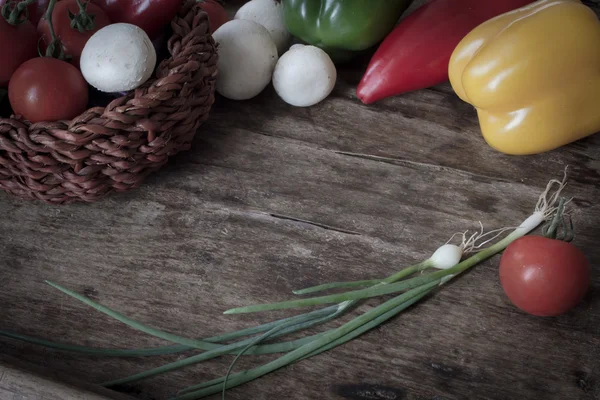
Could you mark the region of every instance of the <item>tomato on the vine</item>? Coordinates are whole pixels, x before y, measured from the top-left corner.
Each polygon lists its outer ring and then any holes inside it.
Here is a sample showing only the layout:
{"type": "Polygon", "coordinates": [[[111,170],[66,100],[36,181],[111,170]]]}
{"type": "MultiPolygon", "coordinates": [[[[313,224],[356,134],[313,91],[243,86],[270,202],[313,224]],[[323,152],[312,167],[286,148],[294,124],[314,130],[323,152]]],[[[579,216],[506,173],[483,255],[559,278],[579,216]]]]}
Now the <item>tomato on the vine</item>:
{"type": "Polygon", "coordinates": [[[583,298],[588,289],[590,282],[590,265],[582,251],[572,244],[564,241],[540,236],[525,236],[516,240],[506,248],[501,258],[499,271],[501,284],[507,296],[515,306],[528,313],[538,316],[555,316],[565,313],[577,305],[583,298]]]}
{"type": "Polygon", "coordinates": [[[229,16],[227,12],[221,4],[215,0],[202,0],[199,5],[208,15],[210,27],[210,34],[214,33],[220,26],[229,21],[229,16]]]}
{"type": "Polygon", "coordinates": [[[80,71],[70,63],[49,57],[36,57],[22,64],[15,72],[9,84],[8,90],[9,100],[13,111],[32,123],[46,121],[69,120],[82,113],[87,108],[88,98],[88,86],[80,71]]]}
{"type": "MultiPolygon", "coordinates": [[[[38,23],[41,18],[42,18],[46,11],[50,0],[37,0],[27,6],[28,16],[28,20],[36,27],[38,23]]],[[[7,2],[12,2],[16,0],[0,0],[0,7],[4,5],[7,2]]]]}
{"type": "Polygon", "coordinates": [[[30,22],[26,20],[13,26],[4,16],[0,16],[0,48],[2,52],[2,57],[0,61],[0,87],[6,87],[14,71],[24,62],[32,58],[37,56],[37,36],[35,28],[30,22]]]}
{"type": "Polygon", "coordinates": [[[182,0],[130,0],[126,1],[118,0],[93,0],[93,2],[102,8],[108,15],[112,22],[117,23],[129,23],[139,27],[145,31],[151,40],[158,38],[178,12],[182,4],[182,0]]]}
{"type": "MultiPolygon", "coordinates": [[[[79,68],[79,60],[84,47],[88,40],[95,32],[111,23],[111,21],[105,11],[96,5],[90,3],[86,3],[86,14],[95,16],[90,26],[85,29],[81,26],[81,30],[71,27],[71,20],[69,12],[75,15],[79,14],[80,10],[76,0],[61,0],[56,3],[52,15],[53,28],[57,37],[62,44],[65,54],[71,56],[73,65],[79,68]]],[[[44,52],[46,48],[51,42],[52,38],[47,19],[43,18],[39,21],[38,30],[41,40],[40,46],[44,52]]]]}

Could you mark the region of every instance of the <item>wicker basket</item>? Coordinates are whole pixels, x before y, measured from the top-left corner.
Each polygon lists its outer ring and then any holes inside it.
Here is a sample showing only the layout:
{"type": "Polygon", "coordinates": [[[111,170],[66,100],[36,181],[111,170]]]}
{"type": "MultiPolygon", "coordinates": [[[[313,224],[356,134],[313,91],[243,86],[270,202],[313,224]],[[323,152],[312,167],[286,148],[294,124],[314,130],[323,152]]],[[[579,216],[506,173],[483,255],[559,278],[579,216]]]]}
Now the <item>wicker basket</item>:
{"type": "Polygon", "coordinates": [[[172,155],[189,148],[192,140],[202,122],[206,120],[214,100],[217,55],[215,42],[210,34],[207,15],[194,0],[185,0],[179,13],[171,23],[172,35],[168,41],[169,56],[158,65],[155,75],[140,88],[112,101],[105,107],[91,108],[73,120],[30,124],[15,116],[0,119],[0,188],[20,198],[37,199],[56,204],[78,201],[92,202],[114,191],[123,191],[139,186],[146,176],[162,167],[172,155]]]}

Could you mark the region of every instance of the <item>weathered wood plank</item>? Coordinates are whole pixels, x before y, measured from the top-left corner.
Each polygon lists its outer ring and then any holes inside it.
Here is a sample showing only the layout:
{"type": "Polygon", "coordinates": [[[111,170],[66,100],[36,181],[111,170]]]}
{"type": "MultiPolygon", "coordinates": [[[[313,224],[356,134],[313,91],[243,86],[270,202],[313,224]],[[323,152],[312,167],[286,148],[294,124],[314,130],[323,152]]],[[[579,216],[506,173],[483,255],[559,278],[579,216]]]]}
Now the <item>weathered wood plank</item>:
{"type": "MultiPolygon", "coordinates": [[[[309,110],[285,106],[270,88],[252,101],[234,102],[219,98],[210,117],[190,151],[178,156],[137,191],[113,196],[93,205],[53,206],[24,202],[0,194],[0,279],[0,328],[67,342],[108,347],[147,347],[165,343],[135,332],[69,299],[42,283],[48,278],[151,325],[192,337],[203,337],[265,321],[287,313],[234,316],[221,315],[222,310],[244,304],[288,299],[292,289],[328,281],[382,276],[426,256],[457,231],[478,227],[479,220],[489,229],[517,224],[530,212],[548,179],[560,177],[566,164],[572,166],[567,195],[575,197],[571,205],[577,235],[575,243],[586,252],[593,266],[592,287],[583,304],[568,314],[557,318],[535,318],[522,314],[509,304],[498,283],[496,256],[385,325],[341,347],[228,392],[227,399],[508,399],[600,399],[600,251],[597,246],[600,222],[600,137],[596,135],[548,154],[528,157],[509,157],[493,151],[482,140],[473,111],[455,97],[447,84],[366,106],[354,98],[354,88],[365,62],[343,69],[332,98],[309,110]]],[[[143,359],[107,359],[63,353],[0,339],[0,352],[62,373],[78,375],[94,383],[140,371],[185,355],[143,359]]],[[[141,399],[165,399],[186,385],[224,374],[231,359],[226,357],[132,385],[128,394],[141,399]]],[[[238,370],[273,358],[267,356],[239,362],[238,370]]],[[[359,308],[365,310],[379,302],[373,299],[359,308]]]]}
{"type": "Polygon", "coordinates": [[[7,400],[31,400],[35,399],[56,400],[133,400],[130,397],[96,385],[90,385],[56,373],[22,361],[10,358],[0,353],[0,399],[7,400]]]}

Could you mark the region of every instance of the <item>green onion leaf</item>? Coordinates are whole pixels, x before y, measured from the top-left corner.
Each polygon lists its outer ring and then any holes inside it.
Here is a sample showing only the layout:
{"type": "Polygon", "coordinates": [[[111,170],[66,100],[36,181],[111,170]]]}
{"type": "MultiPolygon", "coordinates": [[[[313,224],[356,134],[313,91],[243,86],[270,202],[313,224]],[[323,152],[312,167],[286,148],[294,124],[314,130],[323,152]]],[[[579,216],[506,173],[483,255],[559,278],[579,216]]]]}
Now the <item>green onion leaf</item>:
{"type": "Polygon", "coordinates": [[[320,316],[325,315],[338,309],[338,306],[333,306],[298,316],[292,317],[262,325],[259,327],[250,328],[243,330],[210,338],[210,342],[207,340],[196,340],[179,336],[150,327],[127,317],[105,306],[101,305],[86,297],[52,282],[46,281],[49,285],[107,315],[133,328],[156,337],[187,346],[204,350],[212,350],[217,349],[221,346],[214,343],[262,332],[272,328],[283,322],[292,321],[303,318],[307,315],[314,316],[320,316]]]}
{"type": "Polygon", "coordinates": [[[440,279],[445,276],[451,274],[446,270],[441,270],[429,274],[390,284],[382,284],[363,289],[342,293],[303,299],[285,301],[277,303],[254,305],[231,309],[224,312],[224,314],[234,314],[258,312],[316,305],[330,303],[337,303],[350,300],[356,300],[384,295],[418,287],[440,279]]]}
{"type": "Polygon", "coordinates": [[[211,386],[205,387],[199,390],[193,390],[197,387],[190,387],[181,392],[182,394],[172,400],[188,400],[197,399],[220,392],[223,386],[226,388],[231,388],[255,379],[299,360],[317,351],[321,348],[329,345],[349,334],[349,341],[352,337],[352,332],[364,325],[368,327],[373,325],[367,325],[373,320],[400,306],[409,307],[403,304],[418,295],[429,292],[439,284],[440,280],[434,281],[404,293],[370,310],[341,326],[326,333],[317,339],[266,364],[256,368],[231,375],[226,385],[222,385],[224,378],[220,378],[217,380],[210,381],[211,386]]]}
{"type": "Polygon", "coordinates": [[[225,354],[238,352],[241,348],[246,348],[246,354],[250,355],[263,354],[268,354],[276,352],[287,352],[318,338],[321,334],[311,336],[291,342],[278,343],[267,345],[255,346],[260,342],[270,338],[278,337],[330,321],[340,315],[348,309],[347,305],[336,307],[337,310],[327,316],[325,311],[329,312],[329,310],[319,310],[324,316],[320,316],[317,313],[305,314],[296,320],[286,322],[274,327],[265,334],[257,338],[251,338],[234,343],[190,357],[126,377],[103,383],[100,385],[108,387],[129,383],[167,372],[214,358],[225,354]]]}
{"type": "Polygon", "coordinates": [[[125,349],[89,347],[77,345],[59,343],[7,331],[0,331],[0,336],[6,337],[54,349],[84,354],[111,357],[138,357],[164,355],[178,353],[192,349],[192,347],[180,345],[141,349],[125,349]]]}
{"type": "Polygon", "coordinates": [[[392,275],[386,278],[382,279],[351,281],[329,283],[293,291],[293,294],[299,295],[313,293],[333,289],[372,286],[383,283],[392,283],[402,279],[415,273],[416,272],[424,270],[431,267],[432,263],[428,260],[403,269],[392,275]]]}

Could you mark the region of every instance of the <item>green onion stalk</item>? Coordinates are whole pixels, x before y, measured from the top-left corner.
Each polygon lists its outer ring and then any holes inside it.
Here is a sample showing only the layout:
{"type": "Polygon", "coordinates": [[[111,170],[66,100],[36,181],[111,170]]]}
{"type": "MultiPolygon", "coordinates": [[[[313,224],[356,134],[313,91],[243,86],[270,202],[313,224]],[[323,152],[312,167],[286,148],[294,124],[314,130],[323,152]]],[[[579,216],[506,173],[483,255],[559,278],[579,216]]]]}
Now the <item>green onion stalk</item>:
{"type": "MultiPolygon", "coordinates": [[[[195,349],[210,351],[217,350],[224,346],[221,343],[265,332],[284,324],[292,328],[296,324],[304,324],[308,321],[318,321],[326,315],[339,315],[340,307],[332,306],[300,315],[278,320],[257,326],[223,334],[199,340],[192,339],[176,335],[151,327],[129,318],[107,307],[101,305],[75,292],[53,283],[46,282],[55,288],[72,297],[137,330],[178,344],[169,346],[141,349],[125,349],[92,347],[60,343],[42,339],[5,330],[0,330],[0,336],[22,341],[58,350],[91,355],[111,357],[140,357],[171,354],[179,353],[195,349]]],[[[281,346],[285,351],[286,347],[280,344],[277,346],[273,345],[255,349],[252,354],[267,354],[275,352],[281,346]]],[[[282,332],[289,333],[289,329],[282,332]]]]}
{"type": "MultiPolygon", "coordinates": [[[[59,343],[13,332],[0,330],[0,336],[22,341],[62,351],[106,357],[141,357],[174,354],[196,349],[205,350],[206,352],[126,377],[102,383],[103,386],[111,387],[137,381],[227,354],[236,354],[241,348],[244,355],[253,355],[282,353],[294,350],[324,334],[320,333],[296,340],[263,345],[257,345],[262,341],[272,339],[325,323],[338,317],[354,306],[359,301],[345,301],[333,306],[263,324],[258,326],[207,338],[200,340],[191,339],[156,329],[129,318],[78,293],[52,282],[46,281],[50,286],[87,305],[137,330],[178,344],[177,345],[140,349],[101,348],[59,343]],[[256,335],[267,332],[256,339],[248,339],[225,345],[224,342],[247,336],[256,335]]],[[[369,281],[377,284],[392,283],[430,266],[430,262],[422,262],[406,268],[386,278],[369,281]]]]}
{"type": "MultiPolygon", "coordinates": [[[[502,251],[512,242],[536,229],[539,225],[556,214],[556,218],[562,218],[562,208],[560,213],[555,212],[559,209],[559,195],[566,185],[565,181],[551,180],[539,198],[533,213],[508,235],[496,243],[480,251],[460,263],[449,263],[450,267],[427,274],[393,283],[393,277],[398,276],[403,278],[409,274],[403,274],[407,269],[411,273],[431,267],[433,257],[421,263],[401,271],[394,275],[367,288],[336,294],[301,299],[297,299],[275,303],[254,305],[226,310],[224,314],[235,314],[268,311],[310,306],[376,297],[422,286],[439,279],[444,283],[472,267],[502,251]],[[550,192],[554,185],[558,185],[557,190],[548,198],[550,192]]],[[[359,286],[365,282],[375,282],[373,281],[357,281],[355,282],[342,282],[318,286],[297,291],[294,293],[308,293],[326,288],[359,286]]]]}
{"type": "Polygon", "coordinates": [[[503,251],[509,244],[531,232],[550,217],[554,215],[548,231],[552,232],[558,221],[562,220],[565,201],[561,199],[559,205],[556,206],[560,193],[565,186],[565,181],[551,180],[540,197],[533,213],[506,237],[450,268],[390,285],[377,284],[369,288],[345,293],[300,300],[294,300],[270,304],[243,307],[226,311],[227,314],[264,311],[313,305],[342,301],[357,300],[410,289],[406,292],[369,311],[336,329],[329,331],[315,340],[264,365],[229,376],[232,366],[224,377],[189,387],[183,390],[172,400],[185,400],[198,399],[221,392],[224,399],[226,389],[241,385],[278,369],[336,347],[375,327],[421,299],[431,291],[483,261],[503,251]],[[559,187],[549,199],[547,195],[556,183],[559,187]]]}
{"type": "Polygon", "coordinates": [[[552,222],[545,231],[556,236],[556,230],[563,215],[565,200],[558,197],[565,186],[565,181],[551,180],[540,197],[533,213],[504,238],[462,261],[455,260],[456,254],[462,255],[465,246],[444,245],[430,258],[382,279],[330,283],[294,291],[293,294],[306,294],[331,289],[368,287],[347,292],[269,304],[253,305],[227,310],[226,314],[257,312],[338,303],[328,307],[249,328],[201,340],[192,339],[159,330],[138,322],[59,285],[47,281],[54,288],[137,330],[171,342],[177,345],[146,349],[105,349],[57,343],[1,330],[0,335],[61,350],[108,356],[148,356],[177,353],[189,350],[201,350],[205,352],[127,377],[105,382],[104,386],[112,387],[132,382],[226,354],[237,354],[225,376],[183,389],[174,400],[197,399],[220,392],[224,395],[226,389],[238,386],[293,363],[314,356],[343,344],[372,329],[419,301],[451,279],[504,250],[509,244],[529,233],[553,216],[552,222]],[[262,342],[328,322],[338,317],[351,308],[360,300],[389,294],[398,294],[394,298],[334,329],[289,342],[262,344],[262,342]],[[287,353],[264,365],[231,375],[234,364],[241,355],[287,353]],[[433,268],[437,271],[410,278],[414,274],[433,268]],[[227,344],[225,342],[256,334],[252,337],[227,344]],[[550,192],[556,184],[559,188],[550,196],[550,192]]]}

